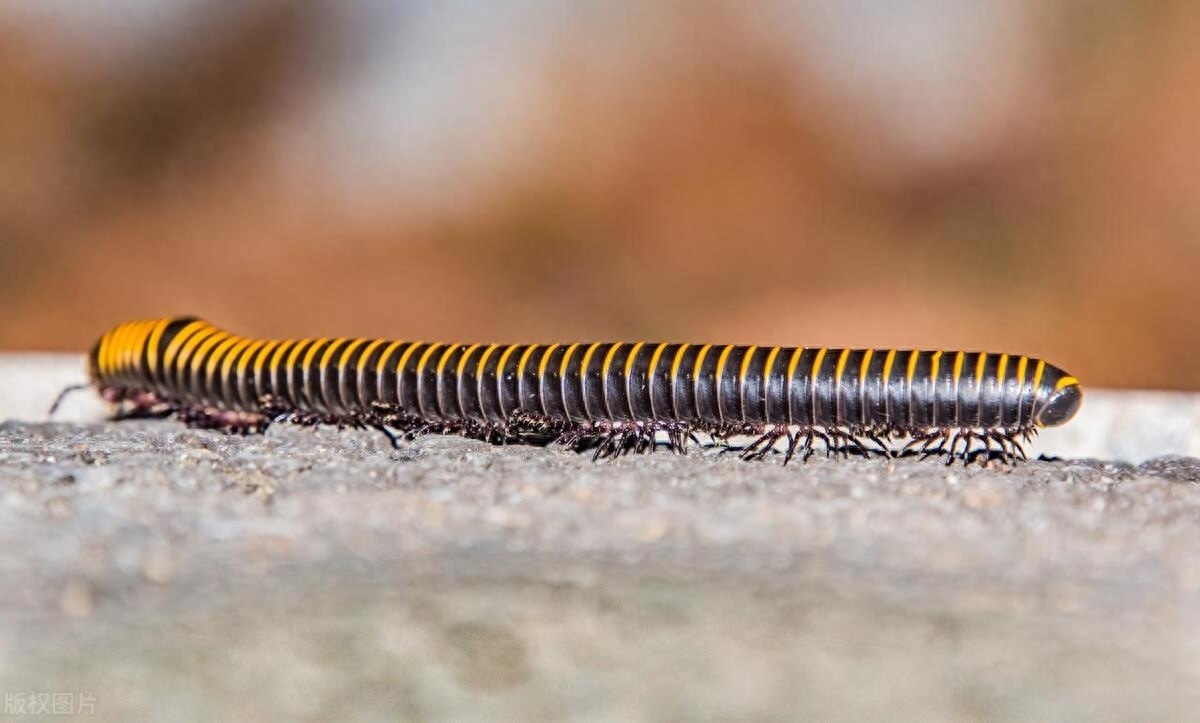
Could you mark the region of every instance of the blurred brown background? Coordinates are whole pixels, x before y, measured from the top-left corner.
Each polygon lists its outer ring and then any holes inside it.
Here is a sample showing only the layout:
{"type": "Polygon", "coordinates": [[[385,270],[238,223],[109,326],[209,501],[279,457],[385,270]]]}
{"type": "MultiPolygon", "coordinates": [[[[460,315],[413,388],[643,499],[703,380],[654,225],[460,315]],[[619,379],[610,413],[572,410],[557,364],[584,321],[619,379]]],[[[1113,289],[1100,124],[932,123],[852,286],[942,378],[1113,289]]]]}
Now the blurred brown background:
{"type": "Polygon", "coordinates": [[[83,350],[104,329],[127,318],[188,312],[254,335],[356,334],[429,339],[528,341],[621,338],[824,345],[966,347],[1044,355],[1094,385],[1200,388],[1200,130],[1200,4],[1100,2],[923,3],[849,2],[476,2],[111,0],[102,3],[47,0],[0,7],[0,349],[83,350]]]}

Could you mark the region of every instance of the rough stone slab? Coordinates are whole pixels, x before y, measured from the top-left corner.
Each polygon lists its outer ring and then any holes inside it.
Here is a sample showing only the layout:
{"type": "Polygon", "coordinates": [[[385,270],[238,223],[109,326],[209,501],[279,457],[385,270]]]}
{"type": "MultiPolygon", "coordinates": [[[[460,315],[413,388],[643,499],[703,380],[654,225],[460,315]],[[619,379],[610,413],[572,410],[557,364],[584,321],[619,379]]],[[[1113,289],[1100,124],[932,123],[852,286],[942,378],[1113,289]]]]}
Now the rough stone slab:
{"type": "Polygon", "coordinates": [[[748,464],[727,456],[658,454],[599,464],[565,450],[496,446],[450,437],[426,437],[393,451],[377,433],[276,427],[263,436],[238,438],[164,422],[41,424],[8,422],[0,430],[0,690],[90,695],[99,719],[458,718],[853,718],[1128,719],[1189,718],[1200,698],[1200,459],[1167,456],[1142,463],[1088,461],[1034,462],[1015,469],[947,468],[936,462],[814,459],[806,465],[748,464]]]}

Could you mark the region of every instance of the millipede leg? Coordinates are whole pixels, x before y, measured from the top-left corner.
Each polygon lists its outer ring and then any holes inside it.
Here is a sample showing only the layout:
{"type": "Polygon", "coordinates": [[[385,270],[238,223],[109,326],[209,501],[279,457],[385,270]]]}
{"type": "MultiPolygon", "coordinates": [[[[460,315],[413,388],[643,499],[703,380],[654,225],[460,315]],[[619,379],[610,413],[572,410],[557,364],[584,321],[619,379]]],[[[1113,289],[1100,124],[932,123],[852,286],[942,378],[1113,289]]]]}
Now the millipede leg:
{"type": "Polygon", "coordinates": [[[805,463],[814,453],[813,447],[814,435],[824,438],[827,445],[828,445],[828,438],[812,429],[809,429],[806,433],[804,439],[804,443],[802,448],[804,452],[802,459],[805,463]]]}
{"type": "MultiPolygon", "coordinates": [[[[848,441],[848,447],[852,446],[865,458],[869,458],[870,455],[867,449],[859,438],[855,434],[849,433],[844,436],[848,441]]],[[[846,458],[849,458],[849,452],[847,448],[846,458]]]]}
{"type": "Polygon", "coordinates": [[[806,451],[805,460],[809,458],[813,452],[812,447],[812,442],[814,437],[820,440],[825,444],[826,456],[829,457],[833,454],[834,445],[829,435],[820,430],[814,429],[810,429],[807,434],[805,447],[806,451]]]}
{"type": "Polygon", "coordinates": [[[962,456],[964,466],[970,464],[972,457],[972,444],[975,437],[974,430],[967,430],[964,436],[964,446],[962,456]]]}
{"type": "Polygon", "coordinates": [[[793,433],[789,430],[787,434],[788,442],[783,464],[785,467],[792,458],[797,446],[799,438],[799,432],[793,433]]]}
{"type": "Polygon", "coordinates": [[[998,458],[1004,463],[1010,465],[1012,464],[1008,450],[1004,443],[1003,437],[994,431],[988,431],[987,436],[988,439],[996,443],[998,450],[998,458]]]}
{"type": "Polygon", "coordinates": [[[947,454],[947,466],[951,465],[955,458],[955,453],[959,440],[963,438],[962,431],[958,430],[954,434],[950,444],[950,448],[947,454]]]}
{"type": "Polygon", "coordinates": [[[890,446],[879,435],[874,432],[867,432],[866,437],[880,447],[878,451],[886,457],[891,458],[893,455],[893,451],[890,446]]]}
{"type": "Polygon", "coordinates": [[[390,431],[387,427],[382,424],[377,424],[372,426],[387,438],[393,449],[398,449],[400,448],[398,437],[390,431]]]}
{"type": "Polygon", "coordinates": [[[928,433],[914,440],[910,445],[916,442],[924,440],[924,442],[916,453],[923,460],[931,456],[939,455],[944,453],[945,445],[949,438],[949,431],[940,429],[928,433]],[[936,442],[936,447],[931,446],[936,442]]]}

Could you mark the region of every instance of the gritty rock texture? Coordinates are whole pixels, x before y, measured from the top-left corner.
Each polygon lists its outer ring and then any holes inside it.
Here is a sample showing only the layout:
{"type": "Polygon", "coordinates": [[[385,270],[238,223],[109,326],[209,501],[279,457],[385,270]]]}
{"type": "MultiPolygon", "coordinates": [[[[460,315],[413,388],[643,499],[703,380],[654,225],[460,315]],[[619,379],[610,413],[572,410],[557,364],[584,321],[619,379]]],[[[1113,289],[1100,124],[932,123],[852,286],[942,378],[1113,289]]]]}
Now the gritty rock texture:
{"type": "Polygon", "coordinates": [[[99,719],[328,718],[743,718],[1073,719],[1189,718],[1200,697],[1200,459],[1164,456],[1138,465],[1090,460],[1036,461],[1015,469],[948,468],[937,462],[813,458],[808,464],[750,463],[712,453],[636,455],[600,465],[563,449],[492,445],[450,437],[425,437],[394,451],[378,433],[274,427],[265,436],[241,438],[184,429],[176,423],[8,424],[0,434],[0,692],[87,694],[99,719]]]}

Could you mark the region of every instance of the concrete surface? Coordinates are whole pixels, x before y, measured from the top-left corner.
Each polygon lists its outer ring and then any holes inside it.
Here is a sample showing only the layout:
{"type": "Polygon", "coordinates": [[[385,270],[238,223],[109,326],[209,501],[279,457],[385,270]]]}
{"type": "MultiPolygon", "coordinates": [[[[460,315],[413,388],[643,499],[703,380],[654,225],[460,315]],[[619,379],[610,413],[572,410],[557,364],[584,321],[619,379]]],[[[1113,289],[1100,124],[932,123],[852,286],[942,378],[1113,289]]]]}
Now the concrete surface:
{"type": "MultiPolygon", "coordinates": [[[[8,421],[0,425],[0,681],[6,713],[25,713],[54,698],[103,720],[322,719],[828,719],[1192,719],[1200,700],[1200,460],[1178,455],[1131,461],[1071,458],[1008,469],[947,468],[936,462],[814,459],[788,468],[707,454],[634,456],[600,465],[565,450],[496,446],[450,437],[426,437],[393,451],[377,433],[277,427],[257,438],[187,430],[172,422],[58,423],[8,421]]],[[[1108,430],[1144,413],[1145,395],[1090,395],[1079,423],[1109,406],[1108,430]]],[[[1172,395],[1152,422],[1194,420],[1195,398],[1172,395]]],[[[23,416],[9,387],[0,416],[23,416]]],[[[1166,431],[1186,451],[1196,440],[1186,432],[1166,431]]],[[[34,366],[21,395],[45,382],[34,366]]],[[[1125,431],[1153,439],[1154,423],[1125,431]]]]}

